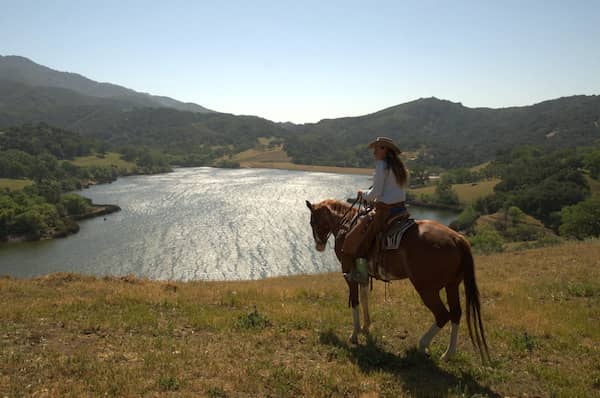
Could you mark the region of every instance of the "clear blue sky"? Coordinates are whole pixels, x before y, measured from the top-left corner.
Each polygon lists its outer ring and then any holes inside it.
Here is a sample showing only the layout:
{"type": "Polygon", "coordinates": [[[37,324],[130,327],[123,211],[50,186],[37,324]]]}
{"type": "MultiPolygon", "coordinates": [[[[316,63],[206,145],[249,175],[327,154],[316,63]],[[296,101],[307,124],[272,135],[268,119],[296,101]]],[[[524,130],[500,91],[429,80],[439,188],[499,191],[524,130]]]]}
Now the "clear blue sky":
{"type": "Polygon", "coordinates": [[[95,80],[115,83],[138,90],[194,102],[215,110],[237,114],[253,114],[277,121],[310,122],[325,118],[360,115],[419,98],[434,96],[472,106],[500,107],[529,104],[552,98],[577,94],[600,94],[600,1],[386,1],[257,1],[126,1],[108,1],[0,0],[0,55],[21,55],[54,69],[76,72],[95,80]]]}

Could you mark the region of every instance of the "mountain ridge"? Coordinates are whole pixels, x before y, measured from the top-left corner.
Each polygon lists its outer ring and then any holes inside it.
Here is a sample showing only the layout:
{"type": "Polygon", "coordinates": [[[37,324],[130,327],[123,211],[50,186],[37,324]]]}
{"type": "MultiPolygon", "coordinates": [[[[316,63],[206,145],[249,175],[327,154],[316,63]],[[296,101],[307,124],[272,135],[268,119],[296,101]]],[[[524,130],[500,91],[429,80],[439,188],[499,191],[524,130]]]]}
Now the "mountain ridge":
{"type": "MultiPolygon", "coordinates": [[[[467,107],[460,103],[434,97],[422,98],[389,107],[366,115],[329,119],[304,124],[278,123],[260,117],[216,112],[195,112],[165,106],[164,102],[175,101],[168,97],[159,97],[163,102],[150,102],[143,96],[134,101],[126,94],[134,91],[119,86],[109,93],[122,95],[103,97],[86,95],[67,88],[52,87],[43,81],[36,82],[47,86],[33,86],[17,81],[28,75],[27,68],[12,73],[12,79],[5,80],[0,67],[0,128],[29,123],[44,122],[89,136],[103,139],[114,145],[144,145],[182,154],[208,153],[216,146],[219,152],[211,152],[218,157],[249,149],[258,144],[258,137],[280,137],[285,150],[294,163],[314,165],[350,167],[369,167],[372,161],[370,152],[365,149],[367,143],[378,136],[389,136],[405,151],[416,153],[419,160],[445,168],[468,166],[492,160],[498,151],[521,145],[534,145],[550,150],[559,148],[591,145],[600,139],[600,95],[578,95],[547,100],[531,105],[500,108],[467,107]]],[[[30,66],[26,58],[14,57],[30,66]]],[[[55,78],[64,78],[63,72],[58,72],[55,78]]]]}
{"type": "Polygon", "coordinates": [[[14,55],[0,56],[0,80],[11,81],[37,87],[54,87],[68,89],[80,94],[101,98],[112,98],[129,102],[136,106],[149,107],[166,107],[186,111],[209,113],[213,111],[194,103],[182,102],[166,96],[159,96],[137,91],[111,83],[95,81],[77,73],[60,71],[36,63],[26,57],[14,55]]]}

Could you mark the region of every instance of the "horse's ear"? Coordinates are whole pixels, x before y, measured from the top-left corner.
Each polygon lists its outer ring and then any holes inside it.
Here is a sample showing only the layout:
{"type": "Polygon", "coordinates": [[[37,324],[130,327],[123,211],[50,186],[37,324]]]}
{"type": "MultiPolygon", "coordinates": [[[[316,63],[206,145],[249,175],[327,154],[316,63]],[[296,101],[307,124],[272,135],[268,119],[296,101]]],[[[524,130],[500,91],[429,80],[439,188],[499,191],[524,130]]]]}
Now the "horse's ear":
{"type": "Polygon", "coordinates": [[[311,210],[312,213],[313,209],[313,205],[307,200],[306,199],[306,203],[307,207],[311,210]]]}

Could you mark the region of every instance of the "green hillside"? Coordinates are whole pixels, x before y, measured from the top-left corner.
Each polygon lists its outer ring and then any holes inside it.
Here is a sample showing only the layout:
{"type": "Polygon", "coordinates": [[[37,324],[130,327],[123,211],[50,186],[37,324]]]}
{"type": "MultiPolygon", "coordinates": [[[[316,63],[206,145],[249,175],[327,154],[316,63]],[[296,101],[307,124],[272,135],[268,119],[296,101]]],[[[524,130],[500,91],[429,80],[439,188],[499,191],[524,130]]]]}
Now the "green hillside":
{"type": "Polygon", "coordinates": [[[42,122],[105,141],[114,146],[146,146],[183,157],[182,164],[207,164],[225,155],[231,155],[254,148],[260,137],[276,137],[282,139],[284,152],[297,164],[355,167],[371,167],[372,157],[365,145],[377,136],[390,136],[419,163],[445,168],[471,166],[492,160],[498,151],[524,145],[533,145],[549,150],[567,147],[588,146],[600,139],[600,96],[574,96],[555,99],[528,106],[497,109],[465,107],[461,104],[434,98],[425,98],[398,105],[365,116],[331,119],[309,124],[275,123],[257,116],[238,116],[224,113],[202,112],[192,104],[183,104],[169,98],[152,96],[107,83],[98,83],[77,74],[54,71],[21,57],[0,57],[0,129],[31,123],[42,122]]]}
{"type": "Polygon", "coordinates": [[[324,164],[332,161],[341,165],[364,165],[370,161],[370,154],[364,155],[364,145],[379,135],[393,138],[403,150],[419,152],[420,161],[446,168],[475,165],[493,159],[498,150],[524,145],[534,145],[549,149],[589,145],[600,138],[600,96],[574,96],[547,101],[530,106],[499,109],[465,107],[461,104],[434,98],[421,99],[393,107],[368,115],[358,117],[323,120],[315,124],[307,124],[290,128],[296,133],[286,140],[286,150],[295,162],[324,164]]]}

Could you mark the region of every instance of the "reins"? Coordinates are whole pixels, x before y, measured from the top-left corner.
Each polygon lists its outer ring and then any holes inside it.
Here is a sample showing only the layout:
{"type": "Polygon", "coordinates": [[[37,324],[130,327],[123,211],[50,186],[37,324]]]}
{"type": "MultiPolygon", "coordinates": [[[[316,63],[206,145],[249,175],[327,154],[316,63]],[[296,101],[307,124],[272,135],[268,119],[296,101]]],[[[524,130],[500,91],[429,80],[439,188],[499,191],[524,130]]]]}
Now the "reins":
{"type": "MultiPolygon", "coordinates": [[[[363,205],[363,201],[360,201],[359,206],[355,215],[351,220],[347,220],[346,217],[356,204],[358,202],[360,198],[361,197],[357,196],[350,206],[339,220],[338,223],[335,228],[336,232],[340,230],[340,229],[346,222],[350,221],[350,223],[348,227],[348,230],[350,230],[356,222],[361,214],[360,210],[363,205]]],[[[367,210],[366,207],[365,205],[365,210],[367,210]]]]}
{"type": "MultiPolygon", "coordinates": [[[[351,210],[352,210],[355,205],[359,200],[359,196],[358,195],[354,201],[353,201],[351,205],[342,216],[338,222],[338,223],[335,229],[338,230],[339,230],[342,225],[347,221],[346,218],[346,217],[351,210]]],[[[360,203],[359,205],[359,210],[360,208],[360,203]]]]}
{"type": "MultiPolygon", "coordinates": [[[[324,242],[327,242],[329,238],[333,233],[335,236],[342,226],[347,222],[346,217],[356,204],[359,200],[359,196],[358,195],[351,205],[342,216],[339,220],[335,227],[330,230],[324,240],[324,242]]],[[[360,212],[360,206],[363,204],[359,204],[359,208],[348,229],[350,229],[358,217],[360,212]]],[[[313,236],[317,237],[315,236],[313,230],[313,236]]]]}

